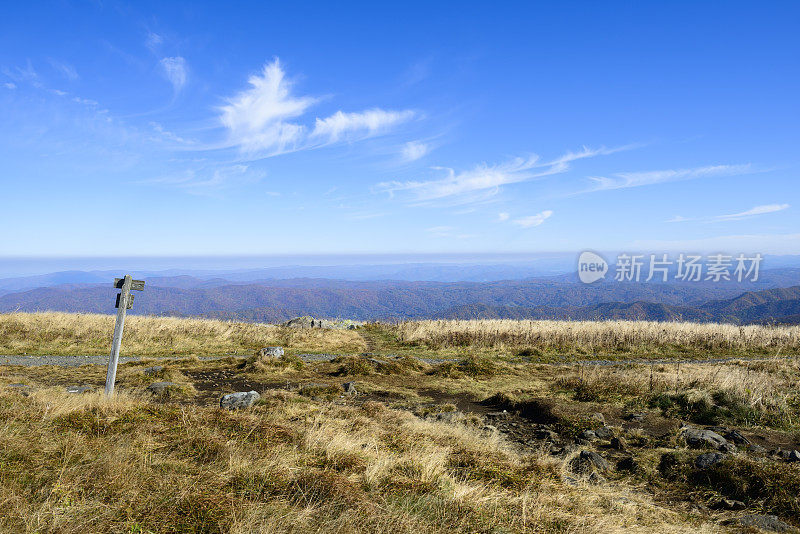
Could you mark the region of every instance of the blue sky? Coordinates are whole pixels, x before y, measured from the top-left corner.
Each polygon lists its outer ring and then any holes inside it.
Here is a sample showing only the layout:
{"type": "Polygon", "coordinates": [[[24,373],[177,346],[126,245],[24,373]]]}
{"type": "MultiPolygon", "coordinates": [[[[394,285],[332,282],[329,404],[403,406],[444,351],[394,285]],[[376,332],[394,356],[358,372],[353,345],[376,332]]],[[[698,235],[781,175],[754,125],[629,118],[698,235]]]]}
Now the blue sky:
{"type": "Polygon", "coordinates": [[[6,5],[0,24],[0,177],[3,195],[1,255],[216,255],[574,251],[583,249],[800,253],[800,188],[797,184],[800,113],[800,38],[796,30],[798,3],[677,2],[449,3],[347,3],[55,2],[6,5]]]}

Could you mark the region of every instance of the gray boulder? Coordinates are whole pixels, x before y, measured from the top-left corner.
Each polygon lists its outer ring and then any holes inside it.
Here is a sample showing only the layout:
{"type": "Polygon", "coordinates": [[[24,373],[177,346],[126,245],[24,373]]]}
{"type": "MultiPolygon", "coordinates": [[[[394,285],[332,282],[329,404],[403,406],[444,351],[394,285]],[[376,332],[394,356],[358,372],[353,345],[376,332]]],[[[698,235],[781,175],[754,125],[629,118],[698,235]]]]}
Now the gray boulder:
{"type": "Polygon", "coordinates": [[[614,430],[607,426],[603,426],[594,430],[595,435],[600,439],[611,439],[614,435],[614,430]]]}
{"type": "Polygon", "coordinates": [[[776,515],[761,515],[749,514],[738,518],[732,521],[733,523],[743,527],[755,528],[771,532],[788,533],[798,531],[794,527],[782,521],[776,515]]]}
{"type": "Polygon", "coordinates": [[[283,357],[284,351],[282,347],[265,347],[259,350],[258,355],[259,358],[264,358],[279,359],[283,357]]]}
{"type": "Polygon", "coordinates": [[[711,430],[698,429],[698,428],[687,426],[681,429],[681,433],[688,446],[695,448],[712,448],[718,450],[728,450],[732,445],[723,437],[719,434],[711,430]]]}
{"type": "Polygon", "coordinates": [[[585,440],[592,440],[597,439],[597,437],[596,433],[592,430],[585,430],[578,436],[582,439],[585,440]]]}
{"type": "Polygon", "coordinates": [[[726,456],[724,454],[717,452],[709,452],[711,453],[700,454],[695,460],[695,466],[700,469],[707,469],[715,465],[725,459],[726,456]]]}
{"type": "Polygon", "coordinates": [[[607,460],[595,451],[582,450],[577,457],[576,457],[570,462],[570,466],[573,472],[582,473],[587,473],[595,469],[601,472],[609,471],[611,467],[607,460]]]}
{"type": "Polygon", "coordinates": [[[738,445],[749,445],[751,444],[750,440],[743,435],[737,430],[732,430],[725,434],[725,438],[729,441],[734,443],[738,445]]]}
{"type": "Polygon", "coordinates": [[[220,398],[220,407],[229,410],[242,409],[250,407],[260,399],[260,395],[255,391],[251,391],[247,392],[238,392],[225,395],[220,398]]]}
{"type": "Polygon", "coordinates": [[[143,373],[148,376],[152,376],[157,374],[163,371],[165,367],[158,365],[149,367],[143,369],[143,373]]]}

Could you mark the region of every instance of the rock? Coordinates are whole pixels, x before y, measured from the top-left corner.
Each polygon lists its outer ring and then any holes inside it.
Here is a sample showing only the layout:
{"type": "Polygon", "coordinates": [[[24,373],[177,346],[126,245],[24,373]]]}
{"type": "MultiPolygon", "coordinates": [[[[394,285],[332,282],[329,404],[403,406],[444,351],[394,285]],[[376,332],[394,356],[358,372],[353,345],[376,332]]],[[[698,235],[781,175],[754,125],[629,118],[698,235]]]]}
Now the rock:
{"type": "Polygon", "coordinates": [[[146,389],[146,390],[155,395],[160,395],[167,391],[171,388],[177,388],[181,386],[173,382],[165,381],[150,384],[146,389]]]}
{"type": "Polygon", "coordinates": [[[771,532],[798,532],[795,528],[779,519],[774,515],[762,515],[748,514],[730,521],[734,524],[745,527],[756,528],[771,532]]]}
{"type": "Polygon", "coordinates": [[[343,387],[344,391],[347,395],[355,395],[358,393],[355,386],[355,382],[346,382],[348,383],[344,383],[342,387],[343,387]]]}
{"type": "Polygon", "coordinates": [[[640,422],[644,420],[645,416],[645,414],[637,413],[630,413],[632,414],[627,414],[625,417],[626,420],[634,422],[640,422]]]}
{"type": "Polygon", "coordinates": [[[720,509],[729,510],[741,510],[747,508],[744,502],[737,500],[724,498],[717,503],[716,508],[720,509]]]}
{"type": "Polygon", "coordinates": [[[220,407],[230,410],[247,408],[250,407],[260,399],[260,395],[255,391],[251,391],[247,392],[238,392],[225,395],[220,398],[220,407]]]}
{"type": "Polygon", "coordinates": [[[143,369],[143,373],[148,376],[152,376],[157,374],[163,371],[165,367],[158,365],[149,367],[143,369]]]}
{"type": "Polygon", "coordinates": [[[66,389],[67,393],[76,394],[80,394],[93,392],[94,388],[90,386],[67,386],[66,389]]]}
{"type": "Polygon", "coordinates": [[[779,457],[779,458],[784,460],[788,462],[795,462],[800,461],[800,451],[794,450],[779,449],[773,453],[779,457]]]}
{"type": "Polygon", "coordinates": [[[592,471],[587,480],[590,484],[595,485],[600,485],[605,483],[608,481],[596,471],[592,471]]]}
{"type": "Polygon", "coordinates": [[[718,450],[724,450],[728,448],[728,444],[727,440],[717,433],[711,430],[698,429],[690,426],[686,426],[681,429],[681,434],[689,446],[695,448],[712,448],[718,450]]]}
{"type": "Polygon", "coordinates": [[[614,430],[608,426],[604,426],[594,430],[595,435],[600,439],[609,439],[614,436],[614,430]]]}
{"type": "Polygon", "coordinates": [[[579,473],[586,473],[595,468],[601,472],[605,472],[610,470],[610,465],[606,459],[596,452],[587,450],[583,450],[569,463],[573,471],[579,473]]]}
{"type": "Polygon", "coordinates": [[[578,437],[584,440],[592,440],[597,439],[597,436],[595,432],[591,430],[584,430],[578,437]]]}
{"type": "Polygon", "coordinates": [[[750,445],[750,440],[748,439],[737,430],[731,430],[725,434],[725,438],[730,441],[738,445],[750,445]]]}
{"type": "Polygon", "coordinates": [[[445,412],[441,412],[436,415],[436,420],[439,421],[451,423],[455,422],[463,418],[463,414],[458,411],[449,411],[445,412]]]}
{"type": "Polygon", "coordinates": [[[593,413],[589,416],[589,420],[595,422],[605,425],[605,419],[602,413],[596,412],[597,413],[593,413]]]}
{"type": "Polygon", "coordinates": [[[274,346],[270,347],[265,347],[259,350],[258,355],[259,358],[276,359],[281,359],[284,355],[284,351],[282,347],[274,346]]]}
{"type": "Polygon", "coordinates": [[[622,437],[614,437],[610,439],[610,444],[613,449],[622,451],[627,450],[627,444],[626,440],[622,437]]]}
{"type": "Polygon", "coordinates": [[[695,466],[700,469],[707,469],[715,465],[725,459],[726,456],[724,454],[716,452],[712,452],[699,455],[695,460],[695,466]]]}

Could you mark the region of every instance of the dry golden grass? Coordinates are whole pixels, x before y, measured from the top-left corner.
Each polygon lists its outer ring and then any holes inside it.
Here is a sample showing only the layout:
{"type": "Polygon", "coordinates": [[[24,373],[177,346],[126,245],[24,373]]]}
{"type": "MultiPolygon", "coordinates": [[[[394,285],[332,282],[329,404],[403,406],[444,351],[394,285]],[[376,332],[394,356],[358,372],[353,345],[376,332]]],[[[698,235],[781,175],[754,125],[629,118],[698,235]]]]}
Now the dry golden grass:
{"type": "MultiPolygon", "coordinates": [[[[265,346],[277,345],[299,352],[360,352],[365,350],[364,340],[356,331],[348,330],[294,329],[262,324],[229,322],[216,320],[156,317],[128,316],[125,324],[123,354],[141,356],[180,355],[217,355],[229,353],[246,354],[265,346]]],[[[0,354],[105,355],[109,352],[115,317],[110,315],[46,312],[0,314],[0,354]]]]}
{"type": "Polygon", "coordinates": [[[371,401],[360,407],[314,404],[285,391],[266,394],[264,404],[242,413],[211,408],[153,403],[145,399],[121,395],[109,401],[98,395],[71,396],[46,388],[27,397],[6,390],[0,394],[0,504],[0,532],[228,532],[232,533],[335,532],[715,532],[719,529],[654,504],[647,494],[620,486],[570,486],[560,482],[564,465],[552,456],[519,453],[496,436],[468,426],[427,421],[371,401]]]}
{"type": "Polygon", "coordinates": [[[415,344],[432,349],[467,348],[518,351],[575,351],[583,353],[600,353],[693,352],[725,352],[736,351],[765,353],[794,352],[800,349],[800,326],[738,326],[723,324],[703,324],[678,322],[618,321],[530,321],[498,320],[406,321],[394,327],[398,340],[406,344],[415,344]]]}

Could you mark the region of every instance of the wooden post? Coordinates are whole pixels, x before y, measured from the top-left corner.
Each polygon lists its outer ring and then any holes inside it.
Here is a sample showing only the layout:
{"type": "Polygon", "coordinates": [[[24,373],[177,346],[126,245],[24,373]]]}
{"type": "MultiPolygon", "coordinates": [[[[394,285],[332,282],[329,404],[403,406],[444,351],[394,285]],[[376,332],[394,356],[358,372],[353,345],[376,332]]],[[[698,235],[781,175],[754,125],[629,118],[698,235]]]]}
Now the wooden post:
{"type": "Polygon", "coordinates": [[[144,287],[144,281],[135,280],[129,275],[125,275],[124,279],[115,279],[114,286],[121,289],[121,293],[117,297],[117,305],[118,310],[116,319],[112,345],[108,367],[105,389],[106,396],[113,396],[117,368],[127,309],[131,309],[134,298],[130,291],[133,289],[141,291],[144,287]]]}

